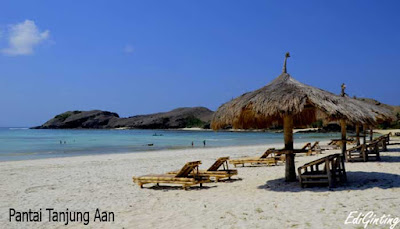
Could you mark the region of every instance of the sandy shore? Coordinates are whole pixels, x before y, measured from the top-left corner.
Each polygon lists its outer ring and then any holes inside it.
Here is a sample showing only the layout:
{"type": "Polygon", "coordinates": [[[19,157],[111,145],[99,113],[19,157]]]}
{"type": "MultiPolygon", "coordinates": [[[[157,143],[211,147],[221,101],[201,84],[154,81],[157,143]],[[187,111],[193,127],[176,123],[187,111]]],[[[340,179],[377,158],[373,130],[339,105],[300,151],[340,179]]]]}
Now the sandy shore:
{"type": "MultiPolygon", "coordinates": [[[[193,188],[188,191],[173,187],[141,189],[132,182],[132,175],[141,175],[151,173],[162,173],[180,168],[188,160],[202,160],[204,169],[212,164],[217,157],[224,156],[236,157],[250,155],[258,155],[268,147],[281,147],[281,145],[264,146],[209,148],[140,153],[120,154],[9,162],[0,162],[0,228],[82,228],[82,223],[70,223],[67,227],[60,223],[49,223],[44,212],[42,223],[24,223],[8,222],[9,208],[14,208],[18,211],[36,210],[48,208],[54,208],[59,211],[89,211],[92,216],[97,208],[103,211],[113,211],[115,215],[115,222],[92,222],[93,215],[89,226],[93,228],[362,228],[363,225],[343,225],[350,211],[374,212],[379,216],[385,214],[400,217],[400,146],[389,146],[389,152],[382,153],[382,162],[354,163],[347,163],[348,185],[331,190],[327,188],[313,188],[301,189],[298,183],[287,183],[283,182],[284,166],[264,167],[239,167],[239,179],[229,182],[206,184],[204,189],[193,188]]],[[[297,167],[321,156],[296,156],[297,167]]]]}

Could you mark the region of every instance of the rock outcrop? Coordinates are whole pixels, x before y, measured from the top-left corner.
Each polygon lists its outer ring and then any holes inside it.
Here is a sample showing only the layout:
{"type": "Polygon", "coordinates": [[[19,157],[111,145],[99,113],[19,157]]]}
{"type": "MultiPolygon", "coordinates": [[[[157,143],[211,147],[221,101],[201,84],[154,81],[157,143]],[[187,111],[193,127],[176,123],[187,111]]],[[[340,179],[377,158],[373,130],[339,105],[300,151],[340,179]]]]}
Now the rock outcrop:
{"type": "Polygon", "coordinates": [[[118,114],[106,111],[96,110],[90,111],[68,111],[61,114],[57,115],[52,119],[48,121],[39,127],[34,127],[37,129],[67,129],[84,128],[88,128],[99,129],[103,128],[109,124],[110,120],[117,119],[119,118],[118,114]]]}
{"type": "Polygon", "coordinates": [[[134,116],[126,118],[120,118],[118,114],[112,112],[96,110],[90,111],[69,111],[56,116],[42,125],[34,128],[39,129],[103,129],[120,128],[143,129],[167,129],[195,127],[205,128],[209,128],[209,124],[214,112],[204,107],[193,107],[191,108],[187,107],[185,108],[178,108],[168,112],[134,116]]]}

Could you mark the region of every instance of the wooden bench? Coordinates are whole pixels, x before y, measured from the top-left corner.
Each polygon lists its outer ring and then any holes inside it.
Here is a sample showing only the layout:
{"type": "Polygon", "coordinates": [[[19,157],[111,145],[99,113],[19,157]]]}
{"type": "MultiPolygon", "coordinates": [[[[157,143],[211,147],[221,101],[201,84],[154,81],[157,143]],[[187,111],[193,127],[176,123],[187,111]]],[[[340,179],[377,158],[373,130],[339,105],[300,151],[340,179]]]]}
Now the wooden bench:
{"type": "Polygon", "coordinates": [[[322,185],[326,184],[330,187],[335,187],[339,183],[343,183],[347,181],[346,173],[344,165],[344,161],[343,157],[339,154],[329,155],[324,157],[308,163],[298,168],[299,180],[301,187],[303,188],[309,185],[322,185]]]}
{"type": "Polygon", "coordinates": [[[346,156],[346,161],[349,162],[366,162],[367,160],[366,150],[366,146],[363,144],[358,146],[353,147],[348,150],[347,149],[346,156]]]}
{"type": "Polygon", "coordinates": [[[373,142],[375,141],[379,142],[378,148],[379,147],[380,147],[382,151],[387,151],[387,145],[391,144],[390,143],[390,137],[391,133],[388,133],[388,134],[380,136],[380,137],[374,139],[373,142]]]}
{"type": "Polygon", "coordinates": [[[379,146],[382,146],[384,141],[385,140],[377,140],[367,144],[366,145],[365,149],[366,153],[366,161],[377,160],[375,161],[380,161],[380,153],[379,146]]]}
{"type": "Polygon", "coordinates": [[[374,160],[377,161],[381,160],[380,155],[380,146],[383,151],[384,146],[386,145],[385,143],[385,139],[383,138],[381,139],[377,139],[367,144],[363,144],[352,148],[346,151],[346,161],[351,162],[365,162],[374,160]]]}

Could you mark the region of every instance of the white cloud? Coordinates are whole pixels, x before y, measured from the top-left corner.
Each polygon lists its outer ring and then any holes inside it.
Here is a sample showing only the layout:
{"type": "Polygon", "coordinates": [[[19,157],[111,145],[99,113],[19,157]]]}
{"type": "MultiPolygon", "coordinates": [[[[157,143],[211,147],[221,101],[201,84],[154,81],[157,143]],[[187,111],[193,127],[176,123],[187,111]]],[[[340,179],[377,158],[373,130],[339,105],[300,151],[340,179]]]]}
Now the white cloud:
{"type": "Polygon", "coordinates": [[[124,47],[124,52],[129,54],[133,52],[134,50],[133,46],[129,44],[124,47]]]}
{"type": "Polygon", "coordinates": [[[41,31],[39,30],[34,21],[29,20],[25,20],[25,21],[17,24],[11,25],[8,35],[8,39],[9,47],[1,50],[4,54],[16,56],[17,55],[26,55],[33,54],[34,50],[34,47],[38,45],[49,38],[49,30],[41,31]]]}

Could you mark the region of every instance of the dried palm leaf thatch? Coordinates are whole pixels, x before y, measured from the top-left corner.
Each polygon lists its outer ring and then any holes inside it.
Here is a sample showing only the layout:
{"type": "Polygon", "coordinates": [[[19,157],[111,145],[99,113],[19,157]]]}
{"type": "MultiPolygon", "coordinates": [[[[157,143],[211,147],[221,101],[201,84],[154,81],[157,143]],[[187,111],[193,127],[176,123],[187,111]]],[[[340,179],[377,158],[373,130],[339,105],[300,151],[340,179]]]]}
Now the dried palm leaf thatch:
{"type": "MultiPolygon", "coordinates": [[[[372,113],[373,117],[374,115],[375,123],[382,123],[382,122],[395,120],[394,114],[389,108],[381,106],[378,106],[370,103],[355,99],[351,99],[356,103],[357,103],[365,109],[372,113]]],[[[364,124],[362,123],[357,123],[360,124],[364,124]]]]}
{"type": "Polygon", "coordinates": [[[316,88],[299,82],[286,73],[286,67],[284,64],[284,70],[282,74],[266,86],[252,92],[246,93],[222,105],[214,114],[211,126],[215,130],[231,126],[238,129],[261,129],[270,127],[271,125],[282,124],[282,117],[285,115],[292,115],[294,120],[294,126],[300,126],[309,125],[317,120],[317,116],[322,117],[330,121],[345,119],[347,122],[372,125],[376,123],[378,119],[386,119],[388,114],[386,111],[382,111],[379,107],[374,107],[371,105],[366,105],[362,102],[348,97],[342,97],[321,89],[316,88]]]}

